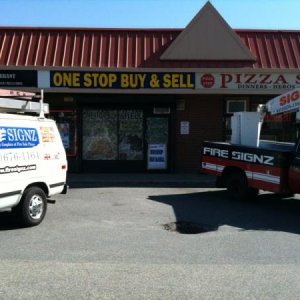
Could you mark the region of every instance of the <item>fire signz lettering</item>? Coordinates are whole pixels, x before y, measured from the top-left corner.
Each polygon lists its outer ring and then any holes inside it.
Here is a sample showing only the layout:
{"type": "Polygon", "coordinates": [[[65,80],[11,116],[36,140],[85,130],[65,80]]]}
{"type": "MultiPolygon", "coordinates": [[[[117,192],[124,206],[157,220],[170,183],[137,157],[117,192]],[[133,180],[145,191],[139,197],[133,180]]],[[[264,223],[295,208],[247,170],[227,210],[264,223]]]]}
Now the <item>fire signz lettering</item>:
{"type": "Polygon", "coordinates": [[[256,163],[273,166],[274,164],[274,158],[273,156],[263,155],[254,154],[250,153],[246,153],[235,151],[233,151],[232,154],[232,159],[235,160],[239,160],[249,162],[256,163]]]}
{"type": "Polygon", "coordinates": [[[275,157],[267,155],[245,152],[223,149],[207,147],[203,147],[203,155],[208,155],[210,156],[222,158],[235,160],[261,164],[265,165],[274,166],[275,157]]]}

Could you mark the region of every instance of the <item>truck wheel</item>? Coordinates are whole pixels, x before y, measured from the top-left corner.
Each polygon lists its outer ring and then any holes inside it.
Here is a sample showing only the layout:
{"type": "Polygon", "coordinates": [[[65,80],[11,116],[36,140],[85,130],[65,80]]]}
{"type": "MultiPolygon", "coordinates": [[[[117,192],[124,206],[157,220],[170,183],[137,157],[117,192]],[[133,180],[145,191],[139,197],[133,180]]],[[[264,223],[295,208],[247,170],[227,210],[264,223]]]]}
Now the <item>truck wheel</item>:
{"type": "Polygon", "coordinates": [[[250,198],[252,193],[251,193],[247,183],[247,180],[245,176],[242,172],[237,172],[229,174],[226,184],[227,191],[230,197],[236,200],[246,200],[250,198]]]}
{"type": "Polygon", "coordinates": [[[40,224],[44,218],[46,213],[47,207],[47,202],[45,192],[41,188],[37,187],[29,187],[24,193],[21,201],[18,208],[18,214],[23,225],[28,226],[34,226],[40,224]]]}

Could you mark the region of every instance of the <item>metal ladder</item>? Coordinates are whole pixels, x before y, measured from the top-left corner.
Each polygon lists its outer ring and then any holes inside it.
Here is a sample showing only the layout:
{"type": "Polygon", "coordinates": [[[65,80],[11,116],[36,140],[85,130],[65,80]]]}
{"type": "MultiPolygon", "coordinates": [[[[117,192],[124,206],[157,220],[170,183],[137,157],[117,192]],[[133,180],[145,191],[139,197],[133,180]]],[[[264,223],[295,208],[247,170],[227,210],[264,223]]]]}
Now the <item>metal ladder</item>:
{"type": "Polygon", "coordinates": [[[43,102],[44,95],[43,94],[43,90],[41,90],[41,94],[32,93],[20,91],[0,89],[0,112],[3,113],[38,113],[40,118],[44,118],[44,115],[49,113],[49,104],[43,102]],[[40,100],[39,102],[29,101],[34,99],[40,100]]]}

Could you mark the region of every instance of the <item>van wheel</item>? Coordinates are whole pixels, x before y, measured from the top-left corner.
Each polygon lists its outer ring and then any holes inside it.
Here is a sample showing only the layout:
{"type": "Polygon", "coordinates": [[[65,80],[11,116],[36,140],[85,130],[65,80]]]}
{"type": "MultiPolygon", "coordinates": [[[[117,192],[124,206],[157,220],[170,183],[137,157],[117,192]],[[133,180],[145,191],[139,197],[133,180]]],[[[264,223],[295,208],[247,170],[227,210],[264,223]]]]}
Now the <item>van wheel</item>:
{"type": "Polygon", "coordinates": [[[18,208],[18,213],[21,221],[23,225],[28,226],[34,226],[40,224],[44,218],[46,213],[47,207],[47,202],[45,192],[41,188],[37,187],[29,187],[24,193],[20,204],[18,208]]]}
{"type": "Polygon", "coordinates": [[[250,192],[250,188],[248,186],[246,176],[241,172],[236,172],[229,174],[229,175],[226,181],[226,185],[227,191],[230,197],[236,200],[247,200],[254,194],[250,192]]]}

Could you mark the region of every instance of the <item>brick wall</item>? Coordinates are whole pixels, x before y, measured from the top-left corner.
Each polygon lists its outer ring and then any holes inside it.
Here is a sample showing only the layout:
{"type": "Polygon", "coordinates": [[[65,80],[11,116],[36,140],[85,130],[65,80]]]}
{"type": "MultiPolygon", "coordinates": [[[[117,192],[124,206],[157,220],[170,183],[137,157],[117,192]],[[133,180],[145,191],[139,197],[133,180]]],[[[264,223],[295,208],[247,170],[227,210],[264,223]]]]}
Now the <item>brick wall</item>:
{"type": "Polygon", "coordinates": [[[176,139],[175,143],[176,147],[175,152],[175,170],[179,172],[197,172],[200,168],[200,158],[201,148],[203,140],[221,140],[222,136],[223,98],[222,96],[200,95],[195,96],[185,96],[185,109],[176,111],[176,139]],[[189,135],[180,135],[180,121],[189,121],[189,135]]]}

